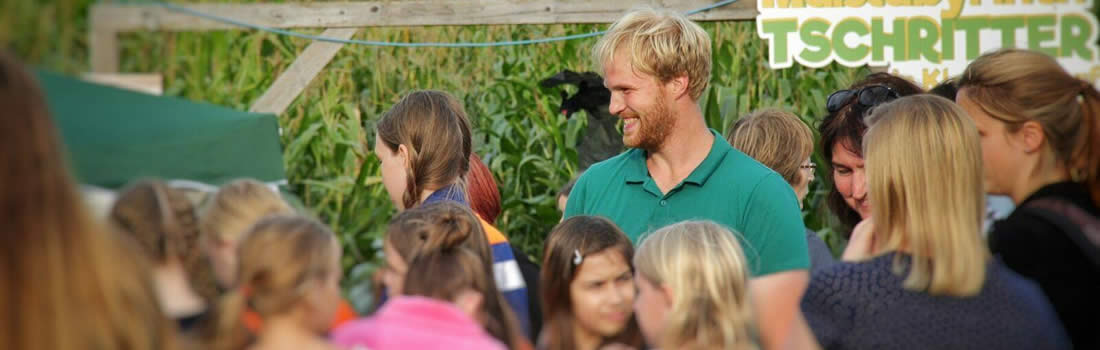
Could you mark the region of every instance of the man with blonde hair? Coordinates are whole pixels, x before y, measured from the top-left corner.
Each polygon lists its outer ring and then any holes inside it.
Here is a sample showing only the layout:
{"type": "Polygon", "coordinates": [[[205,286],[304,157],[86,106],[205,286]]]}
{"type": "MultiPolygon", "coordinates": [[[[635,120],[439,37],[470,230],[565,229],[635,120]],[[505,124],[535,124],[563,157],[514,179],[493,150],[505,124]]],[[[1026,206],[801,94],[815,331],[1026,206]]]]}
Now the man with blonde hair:
{"type": "Polygon", "coordinates": [[[794,192],[782,177],[729,145],[717,132],[708,128],[698,104],[711,76],[711,40],[702,28],[682,15],[669,12],[644,9],[630,12],[616,22],[594,48],[594,57],[612,94],[609,111],[623,119],[623,142],[630,149],[615,157],[591,166],[578,180],[569,197],[565,216],[598,215],[610,218],[635,242],[644,234],[674,223],[691,219],[712,220],[738,233],[748,259],[753,279],[749,286],[759,316],[757,320],[766,349],[788,347],[787,339],[799,314],[799,303],[807,284],[809,261],[800,211],[794,192]]]}

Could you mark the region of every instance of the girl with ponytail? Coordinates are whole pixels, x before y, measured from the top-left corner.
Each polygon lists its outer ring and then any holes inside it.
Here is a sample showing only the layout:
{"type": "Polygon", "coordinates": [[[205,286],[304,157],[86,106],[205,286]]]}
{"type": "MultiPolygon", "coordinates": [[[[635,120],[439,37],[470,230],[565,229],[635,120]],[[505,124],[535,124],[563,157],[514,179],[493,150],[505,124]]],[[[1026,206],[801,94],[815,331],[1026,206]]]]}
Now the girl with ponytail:
{"type": "Polygon", "coordinates": [[[267,216],[249,230],[240,246],[239,274],[236,285],[222,298],[216,310],[215,319],[208,331],[208,348],[218,350],[265,349],[335,349],[321,337],[329,328],[341,301],[339,282],[342,276],[340,265],[341,249],[333,233],[321,223],[303,216],[267,216]]]}
{"type": "Polygon", "coordinates": [[[364,346],[370,349],[523,349],[524,341],[514,317],[497,288],[494,278],[491,252],[478,218],[467,208],[453,202],[443,201],[404,211],[391,221],[384,240],[384,249],[387,265],[383,271],[383,279],[393,297],[370,318],[353,322],[336,330],[331,337],[335,343],[349,347],[364,346]]]}
{"type": "Polygon", "coordinates": [[[748,288],[749,272],[747,262],[734,233],[713,222],[705,221],[686,221],[662,228],[643,238],[634,257],[635,279],[639,292],[635,302],[635,310],[640,327],[649,345],[662,349],[759,349],[758,340],[754,332],[753,317],[748,288]]]}
{"type": "MultiPolygon", "coordinates": [[[[472,150],[471,125],[462,105],[452,96],[442,91],[423,90],[410,93],[383,115],[376,125],[376,134],[373,152],[380,160],[382,182],[395,206],[401,211],[436,202],[446,201],[458,203],[468,208],[467,181],[472,150]]],[[[497,284],[520,323],[522,332],[530,338],[534,333],[530,316],[533,312],[528,297],[527,283],[517,263],[516,252],[503,234],[486,221],[476,220],[492,247],[489,263],[495,263],[497,284]]],[[[385,301],[385,291],[379,301],[385,301]]]]}
{"type": "Polygon", "coordinates": [[[1076,348],[1087,349],[1100,348],[1100,334],[1094,331],[1100,318],[1100,271],[1100,144],[1100,93],[1090,83],[1071,76],[1052,57],[1033,51],[1010,49],[987,53],[970,64],[960,78],[957,102],[974,121],[980,134],[987,192],[1010,196],[1018,207],[1010,216],[994,224],[989,240],[991,251],[1013,270],[1037,282],[1051,301],[1076,348]]]}

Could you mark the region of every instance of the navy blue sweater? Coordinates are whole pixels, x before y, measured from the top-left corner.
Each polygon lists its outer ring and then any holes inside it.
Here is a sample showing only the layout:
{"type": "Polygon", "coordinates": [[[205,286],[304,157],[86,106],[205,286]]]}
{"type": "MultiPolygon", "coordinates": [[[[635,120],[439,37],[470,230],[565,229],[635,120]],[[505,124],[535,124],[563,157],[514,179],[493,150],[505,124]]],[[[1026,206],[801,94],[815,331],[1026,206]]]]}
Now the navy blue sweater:
{"type": "MultiPolygon", "coordinates": [[[[841,262],[826,268],[813,271],[811,281],[802,302],[802,309],[815,336],[825,349],[1069,349],[1070,343],[1058,319],[1046,298],[1034,283],[1019,276],[996,262],[991,262],[987,270],[986,280],[979,294],[971,297],[932,296],[926,293],[907,290],[902,287],[906,274],[899,275],[892,272],[895,252],[860,263],[841,262]]],[[[902,262],[908,262],[908,256],[901,255],[902,262]]]]}

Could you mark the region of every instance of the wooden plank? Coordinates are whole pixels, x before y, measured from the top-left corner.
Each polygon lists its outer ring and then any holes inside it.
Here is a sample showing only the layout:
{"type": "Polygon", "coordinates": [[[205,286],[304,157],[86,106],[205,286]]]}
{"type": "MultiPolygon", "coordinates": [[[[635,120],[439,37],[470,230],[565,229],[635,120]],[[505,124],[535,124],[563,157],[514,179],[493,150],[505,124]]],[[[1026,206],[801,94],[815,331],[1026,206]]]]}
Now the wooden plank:
{"type": "Polygon", "coordinates": [[[112,25],[111,19],[113,16],[113,11],[109,8],[95,6],[90,10],[89,27],[90,64],[93,72],[112,73],[118,72],[119,60],[119,46],[116,27],[112,25]]]}
{"type": "MultiPolygon", "coordinates": [[[[276,28],[304,28],[313,27],[328,28],[394,26],[469,25],[584,23],[611,23],[633,7],[644,5],[681,11],[686,11],[714,4],[718,0],[665,0],[629,1],[549,0],[456,0],[452,1],[424,0],[392,1],[384,0],[359,2],[326,2],[266,4],[177,4],[183,7],[204,13],[230,18],[247,23],[276,28]]],[[[93,11],[103,11],[112,25],[120,31],[154,30],[173,31],[185,31],[227,29],[235,27],[155,5],[129,5],[103,3],[93,5],[93,11]]],[[[696,20],[707,21],[735,20],[753,20],[758,13],[753,0],[742,0],[690,17],[696,20]]]]}
{"type": "MultiPolygon", "coordinates": [[[[308,85],[313,79],[335,55],[344,44],[314,41],[297,58],[276,80],[270,88],[251,106],[250,111],[264,113],[281,114],[308,85]]],[[[354,28],[336,28],[323,31],[322,36],[344,39],[350,39],[358,29],[354,28]]]]}
{"type": "Polygon", "coordinates": [[[163,95],[163,75],[156,73],[126,73],[122,74],[116,73],[89,73],[82,76],[84,80],[100,84],[107,85],[130,90],[155,95],[163,95]]]}

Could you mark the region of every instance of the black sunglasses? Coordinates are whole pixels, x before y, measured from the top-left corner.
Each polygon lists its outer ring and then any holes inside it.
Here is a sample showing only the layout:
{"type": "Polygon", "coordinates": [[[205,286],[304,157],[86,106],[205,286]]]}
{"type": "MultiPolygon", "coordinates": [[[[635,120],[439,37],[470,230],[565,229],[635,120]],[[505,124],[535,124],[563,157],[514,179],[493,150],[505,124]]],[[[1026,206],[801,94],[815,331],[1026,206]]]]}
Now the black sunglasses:
{"type": "Polygon", "coordinates": [[[848,89],[836,91],[828,96],[826,105],[828,113],[834,113],[838,111],[848,104],[854,96],[858,96],[857,102],[864,107],[872,107],[899,98],[900,95],[885,85],[871,85],[856,90],[848,89]]]}

